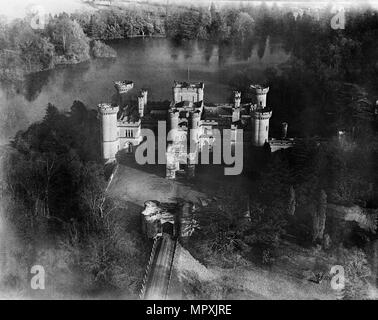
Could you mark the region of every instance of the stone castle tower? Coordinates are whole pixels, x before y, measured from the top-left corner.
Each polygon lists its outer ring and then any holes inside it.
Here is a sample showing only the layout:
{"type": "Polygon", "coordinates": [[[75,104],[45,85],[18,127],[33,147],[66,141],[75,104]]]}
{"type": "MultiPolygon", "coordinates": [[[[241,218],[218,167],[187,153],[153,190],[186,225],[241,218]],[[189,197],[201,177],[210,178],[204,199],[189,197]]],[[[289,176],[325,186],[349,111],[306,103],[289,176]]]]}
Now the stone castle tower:
{"type": "Polygon", "coordinates": [[[113,161],[111,160],[115,160],[115,156],[117,152],[119,147],[118,136],[117,119],[117,115],[119,110],[119,106],[112,106],[111,104],[103,103],[98,106],[99,115],[100,119],[101,127],[100,129],[102,134],[102,149],[103,159],[113,161]]]}
{"type": "Polygon", "coordinates": [[[197,84],[193,84],[185,82],[177,82],[175,81],[173,88],[173,99],[175,104],[183,101],[198,102],[203,101],[204,95],[204,84],[201,82],[197,84]]]}
{"type": "Polygon", "coordinates": [[[262,146],[268,142],[269,136],[269,121],[272,115],[271,109],[267,108],[266,103],[267,94],[269,91],[269,87],[265,87],[260,85],[251,85],[250,87],[254,94],[256,103],[251,110],[252,136],[252,144],[258,147],[262,146]]]}
{"type": "Polygon", "coordinates": [[[142,89],[139,96],[138,97],[138,110],[140,117],[142,117],[144,116],[145,108],[147,104],[147,99],[148,91],[144,89],[142,89]]]}
{"type": "MultiPolygon", "coordinates": [[[[162,114],[167,118],[171,135],[168,139],[172,141],[167,150],[167,177],[174,177],[176,172],[188,169],[190,175],[194,175],[194,164],[205,142],[212,148],[214,141],[213,130],[227,127],[235,134],[240,126],[250,122],[251,131],[251,141],[253,146],[260,147],[268,143],[272,146],[275,139],[269,140],[269,122],[273,112],[267,105],[267,95],[269,91],[269,87],[256,84],[249,86],[255,99],[252,103],[241,103],[241,92],[234,90],[234,98],[232,103],[213,104],[207,106],[204,102],[204,82],[192,83],[175,81],[172,89],[173,97],[168,110],[163,106],[155,110],[147,107],[148,90],[142,89],[138,95],[136,105],[116,105],[108,103],[98,104],[98,115],[101,125],[102,154],[104,161],[114,161],[119,150],[124,150],[128,153],[133,153],[138,145],[143,141],[142,128],[142,119],[148,114],[145,126],[154,126],[153,120],[157,122],[162,114]]],[[[126,101],[125,96],[133,87],[133,81],[115,81],[115,87],[121,103],[126,101]]],[[[286,133],[282,135],[282,139],[286,139],[286,133]]],[[[289,145],[280,143],[279,147],[289,145]]],[[[236,135],[231,142],[235,143],[236,135]]]]}

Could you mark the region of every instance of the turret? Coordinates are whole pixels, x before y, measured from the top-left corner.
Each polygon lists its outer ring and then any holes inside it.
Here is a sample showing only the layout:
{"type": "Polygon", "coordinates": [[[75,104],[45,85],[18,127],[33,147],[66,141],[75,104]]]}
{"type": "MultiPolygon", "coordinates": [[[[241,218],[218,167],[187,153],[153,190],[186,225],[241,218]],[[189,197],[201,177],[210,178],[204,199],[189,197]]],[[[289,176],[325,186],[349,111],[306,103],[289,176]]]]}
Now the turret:
{"type": "Polygon", "coordinates": [[[204,93],[204,83],[200,82],[201,83],[197,83],[177,82],[175,80],[173,88],[173,99],[175,104],[182,101],[187,101],[196,102],[203,101],[204,93]]]}
{"type": "Polygon", "coordinates": [[[141,92],[141,96],[142,96],[144,100],[144,104],[145,106],[147,105],[147,101],[148,91],[146,89],[142,89],[141,92]]]}
{"type": "Polygon", "coordinates": [[[264,145],[268,141],[269,137],[269,121],[272,115],[272,111],[268,109],[266,104],[267,94],[269,91],[269,87],[265,87],[257,84],[258,85],[251,85],[250,87],[255,95],[256,109],[251,111],[252,133],[253,134],[252,141],[253,145],[259,147],[264,145]]]}
{"type": "Polygon", "coordinates": [[[145,104],[145,100],[143,96],[138,96],[138,109],[140,117],[143,117],[144,115],[145,104]]]}
{"type": "Polygon", "coordinates": [[[134,84],[132,81],[126,80],[122,80],[124,81],[114,81],[114,86],[117,92],[117,102],[121,107],[125,105],[126,101],[126,96],[129,91],[134,88],[134,84]]]}
{"type": "Polygon", "coordinates": [[[106,161],[111,161],[115,160],[115,156],[119,148],[118,135],[117,118],[117,114],[119,110],[119,106],[113,106],[107,103],[103,103],[98,105],[98,111],[101,124],[102,140],[102,147],[103,159],[106,161]]]}
{"type": "Polygon", "coordinates": [[[265,87],[261,85],[250,85],[250,87],[255,97],[255,101],[257,105],[257,109],[262,109],[266,108],[266,104],[267,94],[269,91],[269,87],[265,87]]]}
{"type": "Polygon", "coordinates": [[[284,122],[282,124],[282,139],[286,139],[287,137],[288,123],[284,122]]]}
{"type": "Polygon", "coordinates": [[[114,81],[114,86],[117,91],[118,94],[122,94],[126,93],[132,89],[133,89],[134,85],[135,84],[131,81],[127,80],[122,80],[124,81],[114,81]]]}
{"type": "Polygon", "coordinates": [[[241,93],[238,91],[234,91],[234,105],[232,109],[232,122],[236,122],[240,120],[240,109],[241,97],[241,93]]]}
{"type": "Polygon", "coordinates": [[[241,99],[241,92],[237,91],[234,91],[234,108],[238,108],[240,107],[241,99]]]}

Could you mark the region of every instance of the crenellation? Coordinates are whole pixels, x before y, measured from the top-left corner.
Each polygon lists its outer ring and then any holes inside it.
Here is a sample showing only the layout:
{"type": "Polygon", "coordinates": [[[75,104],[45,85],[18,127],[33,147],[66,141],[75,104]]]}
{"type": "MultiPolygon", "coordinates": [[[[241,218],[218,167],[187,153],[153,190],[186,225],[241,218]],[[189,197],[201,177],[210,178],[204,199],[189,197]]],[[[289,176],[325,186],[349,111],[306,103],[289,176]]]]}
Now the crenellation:
{"type": "MultiPolygon", "coordinates": [[[[142,123],[151,127],[156,128],[158,122],[164,114],[168,122],[169,141],[166,151],[166,178],[173,179],[187,170],[187,177],[193,177],[195,164],[192,159],[197,159],[202,150],[203,146],[210,143],[213,147],[215,138],[212,133],[216,129],[231,129],[232,138],[231,143],[236,144],[236,133],[242,124],[245,130],[251,130],[252,140],[252,145],[260,147],[268,143],[273,149],[289,147],[294,144],[283,135],[281,140],[269,140],[269,121],[272,115],[272,110],[267,106],[266,101],[269,88],[261,85],[251,85],[250,88],[255,97],[255,103],[247,103],[241,104],[241,91],[234,91],[234,103],[205,104],[204,99],[204,82],[192,83],[174,81],[173,90],[173,99],[169,106],[159,108],[155,103],[153,112],[146,113],[146,109],[148,90],[142,89],[139,94],[136,107],[128,106],[119,113],[119,107],[104,103],[99,105],[98,110],[102,121],[103,155],[105,160],[114,160],[117,152],[122,149],[133,152],[143,139],[141,135],[142,129],[142,123]],[[211,132],[211,141],[208,139],[211,132]]],[[[132,89],[133,85],[132,81],[117,82],[119,90],[124,91],[132,89]]],[[[243,135],[248,138],[251,135],[243,135]]]]}
{"type": "Polygon", "coordinates": [[[123,94],[126,93],[132,89],[133,89],[134,85],[133,81],[125,80],[121,81],[114,81],[114,85],[116,89],[119,94],[123,94]]]}

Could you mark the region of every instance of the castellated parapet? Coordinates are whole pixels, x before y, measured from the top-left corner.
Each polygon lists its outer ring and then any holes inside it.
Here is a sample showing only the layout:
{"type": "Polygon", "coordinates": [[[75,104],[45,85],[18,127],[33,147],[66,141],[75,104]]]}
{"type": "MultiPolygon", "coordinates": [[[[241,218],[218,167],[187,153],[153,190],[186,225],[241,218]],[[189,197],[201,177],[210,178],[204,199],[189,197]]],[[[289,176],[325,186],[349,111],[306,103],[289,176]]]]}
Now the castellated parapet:
{"type": "Polygon", "coordinates": [[[267,87],[257,84],[252,84],[254,85],[250,85],[250,88],[254,94],[256,99],[257,107],[257,108],[261,109],[266,108],[266,101],[267,95],[269,91],[269,87],[267,87]]]}
{"type": "MultiPolygon", "coordinates": [[[[194,176],[194,163],[191,159],[198,156],[205,141],[209,147],[222,141],[215,141],[223,137],[217,135],[218,130],[231,129],[232,137],[232,143],[237,143],[237,129],[251,130],[252,145],[259,147],[269,143],[269,122],[273,111],[267,107],[267,95],[270,88],[257,84],[249,86],[256,98],[256,103],[241,103],[241,95],[240,91],[234,91],[234,103],[210,104],[204,103],[204,86],[202,82],[197,83],[175,82],[173,86],[173,100],[169,105],[168,110],[166,104],[159,105],[151,104],[150,112],[146,107],[148,90],[141,90],[136,102],[132,105],[126,104],[120,113],[118,105],[104,104],[98,105],[98,111],[101,122],[102,146],[103,159],[108,160],[115,160],[116,153],[123,148],[128,152],[133,152],[143,139],[141,127],[154,128],[158,121],[168,120],[169,141],[166,154],[166,178],[175,178],[177,174],[186,172],[188,176],[194,176]]],[[[117,81],[115,85],[119,93],[124,93],[133,88],[133,81],[117,81]]],[[[279,146],[276,142],[273,147],[281,148],[282,142],[279,146]]],[[[283,145],[290,147],[292,143],[283,145]]]]}
{"type": "Polygon", "coordinates": [[[116,89],[119,94],[123,94],[126,93],[132,89],[133,89],[134,85],[135,84],[131,81],[127,80],[122,80],[124,81],[116,81],[115,80],[114,85],[116,89]]]}
{"type": "Polygon", "coordinates": [[[255,146],[260,147],[267,143],[269,139],[269,121],[272,115],[272,111],[268,108],[266,103],[267,95],[269,91],[269,87],[266,87],[258,84],[249,85],[255,97],[256,105],[252,106],[250,116],[251,116],[252,132],[252,144],[255,146]]]}
{"type": "Polygon", "coordinates": [[[144,103],[146,106],[147,104],[148,91],[146,89],[142,89],[140,95],[141,93],[141,97],[143,97],[144,103]]]}
{"type": "Polygon", "coordinates": [[[179,82],[175,81],[174,83],[173,90],[173,94],[174,104],[184,101],[197,102],[203,101],[204,93],[204,83],[202,82],[197,83],[179,82]]]}
{"type": "Polygon", "coordinates": [[[119,110],[119,106],[112,105],[108,103],[102,103],[98,105],[98,110],[102,115],[109,114],[117,114],[119,110]]]}
{"type": "Polygon", "coordinates": [[[239,91],[234,91],[234,108],[239,108],[241,103],[241,92],[239,91]]]}
{"type": "Polygon", "coordinates": [[[239,121],[240,119],[240,115],[241,107],[240,109],[241,103],[241,92],[239,91],[234,91],[234,103],[232,113],[232,121],[233,123],[239,121]]]}

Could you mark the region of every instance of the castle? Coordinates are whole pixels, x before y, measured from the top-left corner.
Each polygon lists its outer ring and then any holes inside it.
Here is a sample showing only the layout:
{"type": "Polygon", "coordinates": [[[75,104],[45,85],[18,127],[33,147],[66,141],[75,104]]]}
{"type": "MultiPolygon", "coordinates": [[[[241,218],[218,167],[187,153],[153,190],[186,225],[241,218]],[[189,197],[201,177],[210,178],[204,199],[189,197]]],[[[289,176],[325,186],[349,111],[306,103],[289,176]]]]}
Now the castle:
{"type": "Polygon", "coordinates": [[[114,83],[119,97],[119,104],[113,104],[103,103],[98,106],[99,116],[101,122],[102,144],[103,157],[105,161],[114,161],[118,151],[124,149],[128,152],[133,152],[138,145],[143,141],[142,128],[156,129],[157,122],[161,120],[167,120],[167,128],[170,133],[170,141],[167,145],[166,152],[166,177],[172,179],[176,178],[176,173],[185,170],[190,176],[194,176],[194,168],[202,149],[206,147],[212,151],[213,146],[223,138],[215,135],[215,131],[220,132],[224,129],[229,129],[231,133],[231,144],[238,143],[236,132],[238,128],[250,133],[244,136],[252,146],[261,147],[268,143],[274,151],[292,146],[290,140],[286,139],[287,123],[283,124],[284,139],[278,140],[273,139],[269,140],[269,121],[272,115],[272,110],[267,105],[267,95],[269,91],[269,87],[258,85],[251,85],[250,89],[254,98],[253,102],[241,103],[241,93],[235,90],[234,94],[233,103],[209,104],[204,102],[204,83],[173,82],[172,94],[173,98],[169,105],[148,103],[147,98],[148,94],[147,90],[142,90],[133,106],[127,105],[120,108],[123,98],[133,87],[133,81],[119,81],[114,83]],[[191,147],[187,148],[190,141],[191,147]]]}

